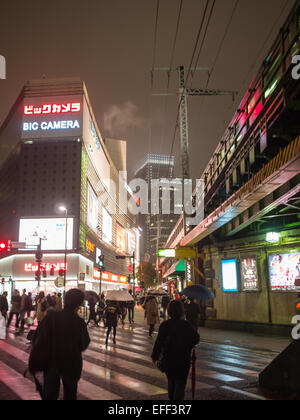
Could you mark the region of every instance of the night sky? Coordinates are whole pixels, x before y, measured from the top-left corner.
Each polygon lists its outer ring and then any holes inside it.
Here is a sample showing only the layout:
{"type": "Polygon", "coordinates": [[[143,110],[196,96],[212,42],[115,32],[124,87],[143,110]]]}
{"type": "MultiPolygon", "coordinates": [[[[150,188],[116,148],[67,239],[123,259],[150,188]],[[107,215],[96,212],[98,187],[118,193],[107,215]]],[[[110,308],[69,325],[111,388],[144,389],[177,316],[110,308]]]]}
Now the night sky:
{"type": "MultiPolygon", "coordinates": [[[[44,75],[49,78],[78,76],[85,81],[102,136],[128,140],[128,168],[130,175],[140,166],[147,152],[170,154],[177,113],[177,97],[152,97],[151,93],[167,91],[167,77],[165,73],[155,73],[154,83],[151,89],[150,71],[153,65],[154,45],[157,0],[26,0],[1,2],[0,15],[0,54],[5,56],[7,61],[7,80],[0,80],[0,123],[2,123],[26,80],[40,78],[44,75]]],[[[209,83],[210,88],[240,91],[234,104],[230,96],[222,96],[207,98],[194,97],[189,99],[189,112],[191,171],[193,177],[200,177],[239,103],[293,5],[295,0],[239,0],[229,29],[209,83]]],[[[185,65],[189,67],[206,0],[184,0],[174,58],[173,66],[185,65]]],[[[155,53],[155,66],[169,67],[179,8],[180,0],[160,0],[155,53]]],[[[216,0],[215,6],[198,66],[211,68],[233,10],[236,0],[216,0]]],[[[194,75],[193,87],[205,87],[208,73],[200,72],[194,75]]],[[[178,74],[173,71],[169,91],[175,94],[178,90],[178,74]]],[[[177,137],[174,147],[177,165],[177,175],[180,176],[179,142],[177,137]]],[[[214,1],[210,0],[208,11],[214,1]]]]}

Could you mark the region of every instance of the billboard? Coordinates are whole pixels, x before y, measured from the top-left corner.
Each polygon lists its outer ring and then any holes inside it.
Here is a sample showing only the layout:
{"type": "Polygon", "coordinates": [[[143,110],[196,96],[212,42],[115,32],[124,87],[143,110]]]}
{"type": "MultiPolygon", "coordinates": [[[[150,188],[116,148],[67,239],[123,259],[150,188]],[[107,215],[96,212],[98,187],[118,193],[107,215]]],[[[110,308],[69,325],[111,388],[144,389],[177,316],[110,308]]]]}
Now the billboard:
{"type": "Polygon", "coordinates": [[[235,259],[232,259],[228,260],[222,260],[222,277],[223,291],[226,292],[238,292],[238,286],[237,265],[237,260],[235,259]]]}
{"type": "Polygon", "coordinates": [[[102,239],[106,242],[110,244],[112,243],[112,218],[104,207],[103,206],[102,213],[102,239]]]}
{"type": "Polygon", "coordinates": [[[241,261],[241,274],[242,286],[242,290],[247,291],[255,291],[260,290],[258,276],[257,263],[255,258],[254,257],[250,257],[248,258],[243,258],[241,261]]]}
{"type": "Polygon", "coordinates": [[[123,228],[118,224],[116,224],[116,242],[118,250],[122,252],[126,252],[127,247],[126,240],[126,230],[123,228]]]}
{"type": "Polygon", "coordinates": [[[134,232],[130,231],[128,231],[128,253],[132,256],[136,249],[136,234],[134,232]]]}
{"type": "Polygon", "coordinates": [[[269,256],[270,281],[272,290],[300,290],[295,285],[296,280],[300,281],[300,251],[299,253],[279,254],[269,256]]]}
{"type": "Polygon", "coordinates": [[[90,227],[97,233],[98,223],[98,216],[99,210],[98,203],[98,199],[94,191],[90,185],[89,183],[88,185],[88,193],[87,214],[87,225],[90,227]]]}
{"type": "Polygon", "coordinates": [[[24,98],[22,130],[22,139],[41,138],[75,136],[81,137],[82,133],[82,123],[83,119],[82,104],[83,101],[82,96],[76,95],[67,97],[57,96],[59,97],[28,98],[24,98]]]}
{"type": "MultiPolygon", "coordinates": [[[[19,229],[19,242],[25,242],[28,247],[38,245],[41,237],[41,244],[42,250],[65,250],[66,230],[66,218],[42,218],[40,219],[21,219],[19,229]]],[[[67,223],[67,249],[69,250],[73,249],[73,234],[74,218],[68,218],[67,223]]]]}

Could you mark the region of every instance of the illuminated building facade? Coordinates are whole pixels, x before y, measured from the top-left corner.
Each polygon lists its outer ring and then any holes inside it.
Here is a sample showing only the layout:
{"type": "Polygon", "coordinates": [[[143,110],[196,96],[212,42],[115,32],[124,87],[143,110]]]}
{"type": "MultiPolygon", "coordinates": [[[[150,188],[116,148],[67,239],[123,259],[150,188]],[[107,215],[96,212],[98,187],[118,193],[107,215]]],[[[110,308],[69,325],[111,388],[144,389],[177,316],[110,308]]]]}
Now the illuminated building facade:
{"type": "Polygon", "coordinates": [[[3,239],[26,243],[26,247],[13,249],[6,254],[1,254],[0,273],[5,280],[5,286],[10,292],[11,286],[7,283],[10,276],[14,282],[14,287],[18,289],[26,288],[30,290],[36,288],[35,271],[35,251],[40,239],[43,253],[43,265],[47,276],[42,278],[41,284],[52,285],[64,263],[64,253],[67,248],[67,287],[79,286],[84,289],[99,292],[100,286],[99,256],[103,255],[105,259],[101,282],[101,290],[128,287],[128,267],[132,262],[131,256],[139,257],[138,236],[135,220],[120,203],[118,191],[126,187],[125,182],[119,178],[119,170],[126,170],[126,141],[109,139],[108,145],[102,137],[95,119],[84,82],[77,79],[44,79],[27,82],[0,130],[0,145],[4,152],[1,156],[0,209],[0,235],[3,239]],[[110,155],[110,151],[118,162],[116,166],[110,155]],[[54,277],[50,275],[49,267],[54,268],[54,277]],[[115,259],[117,255],[125,256],[125,259],[115,259]],[[66,208],[67,212],[60,211],[61,205],[66,208]]]}

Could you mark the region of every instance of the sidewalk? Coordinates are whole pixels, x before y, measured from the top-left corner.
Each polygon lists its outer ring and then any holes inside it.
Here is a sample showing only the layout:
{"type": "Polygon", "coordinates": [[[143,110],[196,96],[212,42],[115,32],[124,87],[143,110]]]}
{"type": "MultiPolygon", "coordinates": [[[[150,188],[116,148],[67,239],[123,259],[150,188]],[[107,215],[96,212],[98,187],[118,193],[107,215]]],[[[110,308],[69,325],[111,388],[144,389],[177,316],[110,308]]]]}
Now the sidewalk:
{"type": "MultiPolygon", "coordinates": [[[[264,350],[273,351],[279,353],[289,345],[292,340],[286,337],[282,337],[263,335],[259,335],[228,330],[212,329],[200,327],[198,331],[202,340],[214,342],[220,344],[245,347],[260,350],[264,350]]],[[[136,306],[135,311],[135,326],[143,326],[147,328],[146,320],[144,320],[144,311],[141,306],[136,306]]],[[[158,331],[158,325],[155,326],[155,331],[158,331]]]]}

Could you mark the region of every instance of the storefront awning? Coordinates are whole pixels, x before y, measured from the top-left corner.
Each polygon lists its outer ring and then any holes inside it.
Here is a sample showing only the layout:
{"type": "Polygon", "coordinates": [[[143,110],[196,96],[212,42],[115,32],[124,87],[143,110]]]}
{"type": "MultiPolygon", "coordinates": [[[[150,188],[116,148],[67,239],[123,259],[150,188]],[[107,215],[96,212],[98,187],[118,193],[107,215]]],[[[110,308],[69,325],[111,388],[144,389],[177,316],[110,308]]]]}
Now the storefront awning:
{"type": "Polygon", "coordinates": [[[181,274],[185,273],[185,260],[180,260],[178,263],[178,261],[173,264],[166,272],[163,277],[166,278],[170,276],[171,275],[183,275],[181,274]]]}

